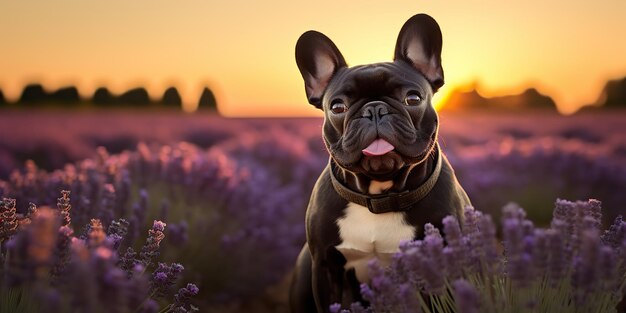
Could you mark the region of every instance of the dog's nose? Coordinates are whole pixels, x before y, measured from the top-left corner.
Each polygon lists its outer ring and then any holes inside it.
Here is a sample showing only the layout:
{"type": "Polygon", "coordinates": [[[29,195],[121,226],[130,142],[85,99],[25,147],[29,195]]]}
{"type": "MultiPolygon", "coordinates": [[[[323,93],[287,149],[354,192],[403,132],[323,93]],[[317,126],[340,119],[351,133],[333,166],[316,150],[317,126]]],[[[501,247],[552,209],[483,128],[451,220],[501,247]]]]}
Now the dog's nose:
{"type": "Polygon", "coordinates": [[[373,101],[366,104],[365,104],[362,110],[362,117],[367,118],[371,120],[378,120],[383,116],[389,114],[388,108],[386,103],[382,101],[373,101]]]}

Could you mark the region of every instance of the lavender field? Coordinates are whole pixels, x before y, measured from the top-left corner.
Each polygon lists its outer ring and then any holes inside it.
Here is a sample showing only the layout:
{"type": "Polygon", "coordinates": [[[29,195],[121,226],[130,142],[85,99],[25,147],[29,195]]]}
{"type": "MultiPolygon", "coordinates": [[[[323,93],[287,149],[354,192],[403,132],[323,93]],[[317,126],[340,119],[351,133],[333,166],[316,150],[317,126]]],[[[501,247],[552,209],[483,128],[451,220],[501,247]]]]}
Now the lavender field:
{"type": "MultiPolygon", "coordinates": [[[[212,115],[187,115],[169,112],[93,111],[70,113],[63,111],[1,111],[0,116],[0,198],[6,198],[0,206],[0,234],[2,265],[0,308],[12,302],[23,312],[37,312],[39,308],[26,305],[28,299],[65,313],[70,308],[81,308],[85,312],[190,312],[199,308],[201,312],[286,312],[286,284],[296,256],[304,240],[304,211],[313,183],[328,159],[321,137],[321,119],[227,119],[212,115]]],[[[603,215],[595,215],[598,230],[608,228],[618,215],[626,213],[626,112],[619,111],[566,117],[550,114],[445,114],[441,116],[440,143],[477,210],[487,214],[496,222],[514,218],[501,211],[511,201],[526,209],[523,217],[537,227],[550,227],[557,199],[579,200],[600,199],[603,215]]]]}

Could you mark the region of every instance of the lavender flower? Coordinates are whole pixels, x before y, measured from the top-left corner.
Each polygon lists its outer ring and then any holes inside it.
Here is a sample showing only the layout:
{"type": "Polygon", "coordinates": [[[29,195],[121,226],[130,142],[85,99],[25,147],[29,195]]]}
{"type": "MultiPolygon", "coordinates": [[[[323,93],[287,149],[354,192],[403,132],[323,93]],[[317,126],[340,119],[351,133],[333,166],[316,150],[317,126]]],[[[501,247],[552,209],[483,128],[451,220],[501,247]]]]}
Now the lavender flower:
{"type": "Polygon", "coordinates": [[[184,220],[178,223],[172,223],[168,225],[167,230],[167,234],[168,242],[174,245],[179,246],[183,246],[188,242],[189,238],[188,231],[189,233],[189,227],[187,222],[184,220]]]}
{"type": "Polygon", "coordinates": [[[444,255],[445,267],[447,270],[448,276],[452,279],[456,279],[462,276],[466,264],[464,256],[470,254],[466,244],[469,238],[463,237],[458,221],[454,216],[447,216],[442,220],[447,245],[442,251],[444,255]]]}
{"type": "Polygon", "coordinates": [[[114,186],[111,184],[105,184],[101,190],[100,200],[98,214],[98,218],[105,224],[109,224],[113,219],[115,215],[116,197],[116,192],[114,186]]]}
{"type": "Polygon", "coordinates": [[[113,238],[115,243],[114,249],[117,250],[128,233],[129,222],[122,218],[112,221],[108,228],[107,232],[107,236],[113,238]]]}
{"type": "Polygon", "coordinates": [[[145,303],[142,304],[139,310],[139,313],[156,313],[158,312],[160,307],[157,301],[156,301],[152,299],[148,299],[145,303]]]}
{"type": "Polygon", "coordinates": [[[106,234],[104,230],[103,226],[100,220],[96,219],[91,219],[89,226],[89,229],[87,235],[87,243],[90,248],[94,248],[98,247],[103,244],[106,238],[106,234]]]}
{"type": "Polygon", "coordinates": [[[599,272],[599,280],[601,283],[601,289],[603,293],[611,292],[618,289],[620,281],[619,277],[623,277],[618,274],[617,267],[617,257],[615,252],[612,248],[605,246],[600,247],[600,252],[598,256],[597,264],[599,272]]]}
{"type": "Polygon", "coordinates": [[[600,254],[600,244],[599,237],[595,231],[587,230],[582,235],[581,241],[580,254],[575,257],[573,266],[574,270],[572,277],[571,283],[575,293],[574,301],[577,305],[581,305],[585,304],[589,295],[595,290],[600,279],[599,275],[598,258],[600,254]]]}
{"type": "Polygon", "coordinates": [[[70,257],[73,230],[67,226],[61,226],[58,230],[58,236],[56,244],[55,253],[55,258],[56,260],[51,270],[51,277],[53,281],[57,280],[61,277],[65,270],[70,257]]]}
{"type": "Polygon", "coordinates": [[[425,240],[425,250],[428,254],[418,258],[419,262],[416,264],[417,270],[424,282],[424,288],[427,293],[436,294],[440,294],[444,292],[445,280],[444,276],[445,274],[445,268],[441,268],[445,263],[443,257],[443,246],[439,246],[439,242],[432,236],[428,236],[425,240]],[[439,261],[442,263],[437,263],[439,261]]]}
{"type": "MultiPolygon", "coordinates": [[[[120,267],[126,272],[129,277],[132,276],[134,270],[138,262],[136,258],[137,254],[132,247],[128,247],[126,251],[121,257],[119,261],[120,267]]],[[[144,267],[142,264],[142,268],[144,267]]]]}
{"type": "Polygon", "coordinates": [[[11,236],[16,232],[18,226],[18,222],[16,216],[15,199],[11,199],[3,198],[0,202],[0,243],[7,239],[11,236]]]}
{"type": "Polygon", "coordinates": [[[480,312],[480,294],[475,288],[472,284],[465,280],[461,279],[453,282],[454,297],[456,304],[456,312],[463,313],[476,313],[480,312]]]}
{"type": "Polygon", "coordinates": [[[350,308],[349,312],[354,313],[371,313],[372,311],[368,308],[362,307],[364,306],[357,302],[350,304],[350,308]]]}
{"type": "Polygon", "coordinates": [[[179,278],[184,268],[183,266],[177,263],[173,263],[169,265],[163,263],[159,263],[157,267],[152,276],[151,285],[151,293],[158,297],[164,297],[168,295],[175,284],[179,278]]]}
{"type": "MultiPolygon", "coordinates": [[[[443,246],[438,232],[430,225],[424,226],[427,233],[425,240],[401,243],[400,252],[394,256],[390,267],[384,269],[374,263],[370,268],[371,282],[361,286],[361,295],[370,302],[374,311],[395,312],[407,312],[420,307],[430,312],[455,310],[455,312],[513,312],[517,310],[567,310],[572,304],[584,312],[604,307],[608,311],[616,305],[624,291],[623,278],[624,266],[619,266],[618,258],[625,258],[626,240],[617,249],[601,243],[596,221],[599,215],[599,201],[573,202],[558,200],[554,221],[549,229],[536,229],[519,206],[509,205],[504,208],[503,223],[504,255],[500,254],[495,246],[496,230],[489,216],[480,214],[471,209],[466,214],[465,225],[469,226],[460,237],[456,219],[448,217],[443,221],[444,229],[450,238],[447,246],[443,246]],[[482,265],[483,269],[459,264],[475,259],[482,265]],[[399,296],[411,288],[419,300],[399,296]],[[506,264],[503,272],[491,268],[499,268],[500,263],[506,264]],[[397,304],[412,302],[413,306],[403,307],[397,304]],[[465,247],[469,247],[472,253],[463,253],[465,247]],[[454,259],[465,259],[459,263],[454,259]],[[438,264],[437,271],[432,270],[438,264]]],[[[605,235],[602,239],[610,243],[621,226],[621,219],[605,235]]]]}
{"type": "Polygon", "coordinates": [[[533,260],[532,262],[534,265],[533,271],[537,273],[541,277],[545,276],[547,273],[550,251],[548,243],[548,237],[545,230],[541,229],[536,229],[534,233],[534,247],[533,260]]]}
{"type": "Polygon", "coordinates": [[[70,191],[66,190],[61,190],[62,197],[57,199],[57,207],[60,211],[60,212],[62,219],[62,226],[68,226],[69,228],[71,221],[70,212],[72,205],[71,207],[70,200],[71,202],[70,195],[70,191]]]}
{"type": "Polygon", "coordinates": [[[9,253],[9,258],[7,259],[8,267],[6,271],[7,275],[7,284],[10,286],[15,286],[32,283],[40,279],[43,280],[47,279],[53,259],[58,227],[60,226],[60,221],[57,215],[50,208],[42,207],[39,211],[39,213],[25,229],[17,233],[7,244],[7,249],[9,253]]]}
{"type": "Polygon", "coordinates": [[[166,224],[160,221],[155,220],[152,227],[148,232],[148,237],[144,245],[141,250],[140,255],[140,260],[145,267],[149,266],[154,258],[159,254],[158,250],[160,245],[160,242],[164,239],[165,235],[163,232],[165,229],[166,224]]]}
{"type": "Polygon", "coordinates": [[[190,303],[191,297],[195,296],[199,293],[199,288],[195,284],[189,283],[185,288],[181,288],[178,292],[175,297],[175,301],[171,309],[172,312],[180,313],[185,312],[198,312],[199,310],[194,306],[190,303]]]}
{"type": "Polygon", "coordinates": [[[545,233],[548,251],[548,261],[547,268],[548,280],[553,288],[558,285],[569,268],[567,253],[562,232],[557,229],[546,229],[545,233]]]}
{"type": "Polygon", "coordinates": [[[626,238],[626,222],[624,222],[622,217],[620,214],[615,220],[613,224],[609,228],[609,229],[604,232],[601,239],[602,243],[615,249],[619,247],[626,238]]]}
{"type": "Polygon", "coordinates": [[[34,203],[30,202],[28,208],[28,210],[27,215],[18,220],[19,225],[18,228],[22,228],[31,223],[32,219],[37,213],[37,207],[34,203]]]}
{"type": "Polygon", "coordinates": [[[498,272],[500,263],[498,249],[496,239],[496,228],[490,216],[488,215],[484,215],[479,217],[477,225],[481,234],[477,238],[479,244],[475,246],[481,254],[480,258],[484,263],[485,268],[492,273],[498,272]]]}
{"type": "Polygon", "coordinates": [[[330,305],[329,309],[330,313],[340,313],[341,311],[341,304],[337,303],[334,303],[330,305]]]}

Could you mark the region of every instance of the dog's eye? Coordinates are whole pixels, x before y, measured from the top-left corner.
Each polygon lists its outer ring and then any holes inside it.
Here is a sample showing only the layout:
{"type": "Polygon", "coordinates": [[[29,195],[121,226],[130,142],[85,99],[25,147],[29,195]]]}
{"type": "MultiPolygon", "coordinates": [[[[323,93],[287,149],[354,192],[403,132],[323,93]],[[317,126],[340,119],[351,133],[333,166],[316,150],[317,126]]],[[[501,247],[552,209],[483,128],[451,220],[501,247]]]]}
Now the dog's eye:
{"type": "Polygon", "coordinates": [[[333,113],[338,114],[343,113],[347,111],[347,106],[340,100],[335,100],[331,105],[331,107],[330,108],[333,113]]]}
{"type": "Polygon", "coordinates": [[[412,92],[408,94],[407,95],[405,99],[405,104],[411,106],[417,105],[421,103],[422,99],[419,94],[415,93],[416,92],[412,92]]]}

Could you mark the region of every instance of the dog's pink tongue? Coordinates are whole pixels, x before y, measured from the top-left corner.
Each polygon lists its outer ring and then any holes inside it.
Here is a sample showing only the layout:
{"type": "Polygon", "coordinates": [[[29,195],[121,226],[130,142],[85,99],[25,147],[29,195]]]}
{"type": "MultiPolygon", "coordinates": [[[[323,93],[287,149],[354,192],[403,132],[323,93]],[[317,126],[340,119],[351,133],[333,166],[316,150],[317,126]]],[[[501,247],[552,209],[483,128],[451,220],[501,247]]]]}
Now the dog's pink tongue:
{"type": "Polygon", "coordinates": [[[385,140],[380,138],[374,141],[366,148],[361,151],[367,156],[378,156],[383,155],[393,150],[395,147],[385,140]]]}

